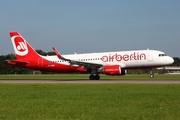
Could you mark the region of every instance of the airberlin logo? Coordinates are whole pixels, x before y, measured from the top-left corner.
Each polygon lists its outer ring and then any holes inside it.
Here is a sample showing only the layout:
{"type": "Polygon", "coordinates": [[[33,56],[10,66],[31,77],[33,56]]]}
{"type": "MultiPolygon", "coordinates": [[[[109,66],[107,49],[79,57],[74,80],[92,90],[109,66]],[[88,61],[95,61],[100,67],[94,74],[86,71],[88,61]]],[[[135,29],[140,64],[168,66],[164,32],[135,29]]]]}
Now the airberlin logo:
{"type": "Polygon", "coordinates": [[[114,62],[114,61],[118,62],[125,61],[140,60],[146,60],[146,54],[137,52],[135,52],[131,54],[123,54],[123,55],[116,53],[112,55],[111,54],[102,56],[101,60],[104,62],[114,62]]]}
{"type": "Polygon", "coordinates": [[[25,43],[23,42],[18,42],[19,46],[18,44],[17,49],[19,51],[25,51],[26,49],[25,43]]]}
{"type": "Polygon", "coordinates": [[[17,55],[23,56],[27,54],[28,52],[26,41],[20,36],[15,36],[11,37],[11,38],[15,52],[17,55]]]}

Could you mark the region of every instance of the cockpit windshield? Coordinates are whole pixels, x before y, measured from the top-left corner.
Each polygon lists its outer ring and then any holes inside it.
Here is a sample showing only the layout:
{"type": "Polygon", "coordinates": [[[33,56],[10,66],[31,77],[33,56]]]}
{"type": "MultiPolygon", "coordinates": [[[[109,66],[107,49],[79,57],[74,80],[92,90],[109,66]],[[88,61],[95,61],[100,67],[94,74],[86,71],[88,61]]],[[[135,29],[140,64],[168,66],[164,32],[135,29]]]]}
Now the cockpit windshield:
{"type": "Polygon", "coordinates": [[[168,56],[165,54],[159,54],[159,57],[168,56]]]}

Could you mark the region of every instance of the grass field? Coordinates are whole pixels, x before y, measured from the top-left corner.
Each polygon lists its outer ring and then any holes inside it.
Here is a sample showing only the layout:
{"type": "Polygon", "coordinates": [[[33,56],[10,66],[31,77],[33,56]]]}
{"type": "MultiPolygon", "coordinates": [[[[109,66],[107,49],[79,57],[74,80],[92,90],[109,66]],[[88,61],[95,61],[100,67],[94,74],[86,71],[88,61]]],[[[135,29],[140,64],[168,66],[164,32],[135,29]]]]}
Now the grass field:
{"type": "MultiPolygon", "coordinates": [[[[137,120],[142,119],[142,120],[146,119],[151,120],[151,119],[166,120],[180,120],[180,84],[38,84],[22,84],[0,84],[0,119],[16,120],[40,120],[55,120],[53,119],[62,120],[109,120],[130,119],[137,120]]],[[[29,80],[27,79],[36,80],[44,80],[48,79],[57,80],[88,80],[89,75],[85,74],[49,74],[47,75],[0,75],[0,79],[8,79],[29,80]]],[[[109,76],[101,75],[101,79],[108,80],[180,80],[180,75],[155,75],[155,78],[149,78],[148,74],[144,75],[137,75],[115,76],[109,76]]]]}
{"type": "MultiPolygon", "coordinates": [[[[32,75],[34,74],[30,74],[28,75],[0,75],[0,79],[6,80],[9,79],[27,80],[29,79],[32,80],[48,80],[46,79],[51,80],[88,80],[89,78],[89,74],[40,74],[32,75]]],[[[162,75],[155,75],[155,77],[150,79],[149,74],[139,74],[133,75],[117,76],[109,76],[101,74],[101,76],[100,74],[102,80],[154,80],[152,79],[159,80],[180,80],[180,75],[167,75],[169,74],[164,75],[160,74],[162,75]]]]}
{"type": "Polygon", "coordinates": [[[0,119],[16,120],[36,120],[40,119],[47,120],[55,119],[60,120],[118,120],[122,119],[145,120],[149,120],[153,119],[160,120],[180,120],[180,85],[172,84],[164,84],[159,85],[153,84],[0,84],[0,119]]]}

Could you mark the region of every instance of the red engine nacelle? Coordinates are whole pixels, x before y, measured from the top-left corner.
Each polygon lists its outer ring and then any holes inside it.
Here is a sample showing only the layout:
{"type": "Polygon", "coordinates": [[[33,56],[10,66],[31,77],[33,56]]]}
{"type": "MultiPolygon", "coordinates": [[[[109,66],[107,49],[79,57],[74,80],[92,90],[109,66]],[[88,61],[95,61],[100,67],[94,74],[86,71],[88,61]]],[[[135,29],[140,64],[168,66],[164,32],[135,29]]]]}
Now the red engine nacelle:
{"type": "Polygon", "coordinates": [[[104,66],[103,68],[104,70],[104,74],[109,75],[125,75],[125,70],[122,70],[120,65],[112,65],[108,66],[104,66]]]}

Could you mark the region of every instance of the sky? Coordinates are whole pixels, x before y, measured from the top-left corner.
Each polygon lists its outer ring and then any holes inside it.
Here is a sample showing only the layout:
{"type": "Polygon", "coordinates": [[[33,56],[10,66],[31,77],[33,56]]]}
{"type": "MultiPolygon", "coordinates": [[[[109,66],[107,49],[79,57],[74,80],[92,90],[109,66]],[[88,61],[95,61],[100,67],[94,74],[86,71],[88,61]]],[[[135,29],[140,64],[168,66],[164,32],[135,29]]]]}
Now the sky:
{"type": "Polygon", "coordinates": [[[83,52],[85,53],[115,51],[125,51],[129,50],[152,49],[163,51],[168,55],[174,57],[180,57],[180,0],[52,0],[54,1],[46,0],[14,0],[16,1],[9,0],[1,1],[0,8],[0,55],[6,55],[14,52],[11,41],[9,37],[9,31],[18,31],[31,45],[35,49],[42,50],[46,52],[52,51],[52,46],[56,47],[61,54],[73,54],[74,52],[79,53],[83,52]]]}

